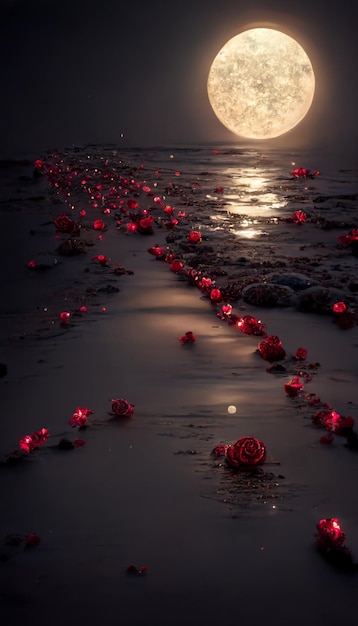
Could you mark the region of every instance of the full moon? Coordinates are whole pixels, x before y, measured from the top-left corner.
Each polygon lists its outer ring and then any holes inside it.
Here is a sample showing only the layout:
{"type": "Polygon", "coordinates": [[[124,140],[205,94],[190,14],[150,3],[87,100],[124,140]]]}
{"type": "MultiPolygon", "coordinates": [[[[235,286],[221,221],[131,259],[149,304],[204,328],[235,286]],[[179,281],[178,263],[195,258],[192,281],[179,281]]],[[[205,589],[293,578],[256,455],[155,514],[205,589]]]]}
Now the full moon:
{"type": "Polygon", "coordinates": [[[309,57],[297,41],[289,36],[279,31],[267,28],[254,28],[243,32],[229,40],[218,53],[211,65],[208,77],[207,86],[209,101],[217,117],[224,126],[236,135],[253,139],[268,139],[280,136],[295,127],[306,115],[312,103],[315,89],[315,77],[309,57]]]}

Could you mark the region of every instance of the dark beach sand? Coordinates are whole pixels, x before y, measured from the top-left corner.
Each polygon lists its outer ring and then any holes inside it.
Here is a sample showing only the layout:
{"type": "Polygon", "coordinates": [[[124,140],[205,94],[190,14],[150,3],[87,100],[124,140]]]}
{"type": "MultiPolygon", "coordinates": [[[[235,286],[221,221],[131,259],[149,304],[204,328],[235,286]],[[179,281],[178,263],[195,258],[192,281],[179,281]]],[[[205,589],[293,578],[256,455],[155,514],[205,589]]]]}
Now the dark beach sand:
{"type": "MultiPolygon", "coordinates": [[[[314,528],[320,518],[339,517],[354,557],[358,560],[357,452],[344,447],[345,438],[337,436],[329,447],[318,442],[325,431],[312,427],[310,406],[301,398],[288,398],[283,389],[293,366],[291,357],[301,345],[308,350],[307,363],[320,363],[305,387],[343,415],[357,417],[357,326],[344,331],[332,322],[332,316],[304,313],[293,307],[259,308],[238,300],[233,310],[263,319],[270,334],[278,334],[287,352],[287,375],[267,374],[268,363],[256,353],[259,337],[246,336],[215,315],[221,308],[146,252],[152,244],[167,245],[168,229],[156,228],[153,236],[127,235],[111,226],[98,241],[85,255],[59,259],[59,266],[44,272],[30,272],[25,264],[41,252],[47,263],[56,245],[53,225],[43,226],[67,206],[53,203],[44,178],[27,184],[26,199],[1,205],[7,226],[4,236],[1,317],[1,361],[7,363],[8,373],[1,380],[0,436],[2,460],[24,435],[46,426],[51,434],[48,444],[17,464],[0,466],[1,515],[0,520],[0,591],[1,625],[78,623],[114,625],[212,624],[228,620],[254,624],[357,624],[357,575],[338,572],[315,551],[314,528]],[[209,453],[219,443],[233,443],[244,434],[257,437],[267,445],[268,457],[264,477],[240,478],[209,453]],[[88,313],[71,319],[69,327],[60,327],[58,312],[78,309],[87,289],[109,284],[120,289],[119,293],[98,292],[88,303],[88,313]],[[90,261],[91,256],[103,253],[135,274],[115,276],[90,261]],[[94,412],[86,431],[71,430],[68,421],[76,407],[88,407],[94,412]],[[33,533],[40,535],[40,545],[26,549],[4,545],[7,535],[33,533]],[[124,397],[136,407],[132,418],[110,418],[111,398],[124,397]],[[62,437],[86,439],[86,446],[64,452],[54,447],[62,437]],[[125,571],[130,564],[149,567],[146,576],[129,576],[125,571]],[[195,345],[181,345],[178,338],[190,329],[198,337],[195,345]],[[46,200],[30,201],[28,196],[43,196],[46,200]],[[236,405],[236,414],[228,414],[229,405],[236,405]]],[[[282,256],[304,244],[311,245],[316,234],[329,249],[321,263],[332,271],[337,235],[350,229],[314,231],[305,225],[294,229],[285,222],[276,224],[273,239],[282,256]]],[[[344,270],[356,278],[356,259],[339,250],[344,270]]],[[[191,217],[183,232],[199,227],[197,218],[191,217]]],[[[341,206],[329,212],[340,219],[341,206]]],[[[357,215],[351,202],[349,222],[357,215]]],[[[250,254],[243,240],[240,254],[250,254]]]]}

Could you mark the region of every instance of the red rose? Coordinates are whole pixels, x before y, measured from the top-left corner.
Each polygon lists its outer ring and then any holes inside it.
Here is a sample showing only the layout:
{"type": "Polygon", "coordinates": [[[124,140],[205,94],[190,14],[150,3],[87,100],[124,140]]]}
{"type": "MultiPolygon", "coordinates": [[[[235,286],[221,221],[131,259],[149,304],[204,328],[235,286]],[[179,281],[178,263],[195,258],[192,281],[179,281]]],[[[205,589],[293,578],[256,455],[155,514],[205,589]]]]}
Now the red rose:
{"type": "Polygon", "coordinates": [[[88,420],[88,415],[94,414],[93,413],[90,409],[86,408],[79,408],[78,406],[69,421],[69,425],[72,427],[78,426],[81,428],[87,426],[88,420]]]}
{"type": "Polygon", "coordinates": [[[212,302],[216,302],[217,303],[221,301],[222,299],[222,295],[220,290],[216,288],[215,288],[211,290],[210,294],[210,298],[212,302]]]}
{"type": "Polygon", "coordinates": [[[71,313],[67,311],[62,311],[59,316],[61,324],[65,326],[69,324],[71,316],[71,313]]]}
{"type": "Polygon", "coordinates": [[[187,331],[184,335],[179,338],[182,344],[194,343],[196,340],[196,338],[191,331],[187,331]]]}
{"type": "Polygon", "coordinates": [[[134,411],[134,407],[126,400],[121,398],[116,398],[118,399],[112,399],[112,411],[115,415],[124,416],[128,417],[133,415],[134,411]]]}
{"type": "Polygon", "coordinates": [[[306,178],[310,171],[309,169],[298,167],[291,171],[291,176],[293,176],[296,178],[306,178]]]}
{"type": "Polygon", "coordinates": [[[331,411],[326,414],[322,422],[325,429],[329,431],[333,432],[339,435],[343,434],[347,431],[352,429],[354,425],[354,418],[350,416],[345,417],[341,415],[334,411],[331,411]]]}
{"type": "Polygon", "coordinates": [[[29,453],[34,449],[32,443],[32,438],[30,435],[26,435],[26,436],[19,440],[19,446],[22,451],[29,453]]]}
{"type": "Polygon", "coordinates": [[[338,237],[339,242],[344,245],[348,246],[353,242],[358,240],[358,229],[354,228],[345,235],[342,235],[338,237]]]}
{"type": "Polygon", "coordinates": [[[103,231],[105,228],[105,223],[100,219],[96,219],[98,220],[94,220],[93,225],[94,230],[96,230],[103,231]]]}
{"type": "Polygon", "coordinates": [[[299,211],[295,211],[292,216],[292,221],[296,224],[301,224],[305,222],[306,220],[306,215],[303,211],[297,210],[299,211]]]}
{"type": "Polygon", "coordinates": [[[190,243],[195,243],[193,244],[200,243],[202,240],[202,236],[200,232],[198,231],[193,230],[188,234],[187,239],[189,242],[190,243]]]}
{"type": "Polygon", "coordinates": [[[307,349],[301,347],[299,348],[298,348],[295,355],[295,359],[298,360],[305,360],[307,357],[307,349]]]}
{"type": "Polygon", "coordinates": [[[262,335],[266,335],[266,327],[263,323],[252,316],[248,315],[239,318],[236,322],[236,326],[244,333],[250,335],[254,335],[258,336],[262,335]]]}
{"type": "Polygon", "coordinates": [[[317,546],[320,550],[324,550],[335,549],[342,547],[346,538],[346,534],[342,531],[338,520],[337,518],[321,519],[316,525],[318,533],[317,536],[317,546]]]}
{"type": "Polygon", "coordinates": [[[167,249],[165,247],[161,247],[157,244],[154,246],[153,246],[147,250],[149,254],[151,254],[155,256],[158,259],[164,260],[165,257],[167,253],[167,249]]]}
{"type": "Polygon", "coordinates": [[[298,376],[294,376],[289,382],[284,384],[284,389],[288,396],[292,397],[296,397],[300,391],[302,391],[304,388],[303,384],[300,381],[300,377],[298,376]]]}
{"type": "Polygon", "coordinates": [[[32,444],[33,448],[38,447],[39,447],[45,444],[49,436],[49,431],[45,428],[41,428],[39,431],[32,433],[31,437],[32,439],[32,444]]]}
{"type": "Polygon", "coordinates": [[[170,264],[170,270],[174,272],[178,273],[182,271],[184,266],[182,262],[179,260],[178,259],[174,259],[170,264]]]}
{"type": "Polygon", "coordinates": [[[333,312],[336,313],[344,313],[347,309],[347,307],[345,303],[341,301],[340,302],[336,302],[333,306],[333,312]]]}
{"type": "Polygon", "coordinates": [[[104,267],[108,267],[109,263],[109,258],[105,255],[101,254],[92,257],[92,261],[97,261],[100,265],[104,267]]]}
{"type": "Polygon", "coordinates": [[[261,357],[266,360],[270,361],[274,361],[281,360],[285,358],[286,353],[282,346],[281,342],[277,336],[271,335],[273,336],[266,337],[263,341],[259,343],[258,350],[261,357]]]}
{"type": "Polygon", "coordinates": [[[154,218],[153,216],[145,216],[138,220],[138,231],[143,234],[151,234],[153,231],[153,227],[152,229],[154,218]]]}
{"type": "Polygon", "coordinates": [[[224,304],[223,306],[222,304],[222,310],[223,314],[227,316],[231,315],[232,311],[232,305],[228,304],[224,304]]]}
{"type": "Polygon", "coordinates": [[[226,452],[229,447],[228,445],[224,444],[219,444],[212,450],[211,454],[217,458],[226,455],[226,452]]]}
{"type": "Polygon", "coordinates": [[[43,428],[38,431],[26,436],[19,440],[19,446],[22,451],[29,453],[41,446],[47,441],[49,434],[48,430],[45,428],[43,428]]]}
{"type": "Polygon", "coordinates": [[[80,230],[78,225],[74,221],[71,217],[64,212],[61,212],[57,217],[54,222],[57,231],[59,232],[71,234],[77,234],[80,230]]]}
{"type": "Polygon", "coordinates": [[[266,452],[265,445],[257,439],[253,437],[241,437],[234,445],[228,446],[225,455],[227,463],[234,469],[238,469],[251,468],[265,462],[266,456],[266,452]]]}

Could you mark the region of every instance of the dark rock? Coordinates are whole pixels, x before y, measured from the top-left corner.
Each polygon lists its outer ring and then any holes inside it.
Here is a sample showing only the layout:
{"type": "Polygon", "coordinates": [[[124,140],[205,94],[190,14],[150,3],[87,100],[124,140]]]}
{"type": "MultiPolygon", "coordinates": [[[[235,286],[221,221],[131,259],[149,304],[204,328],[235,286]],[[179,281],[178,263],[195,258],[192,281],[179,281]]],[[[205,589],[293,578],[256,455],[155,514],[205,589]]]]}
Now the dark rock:
{"type": "Polygon", "coordinates": [[[308,277],[303,274],[297,273],[288,273],[284,274],[273,274],[268,276],[268,282],[280,285],[288,286],[295,291],[299,291],[315,286],[319,284],[318,282],[308,277]]]}
{"type": "Polygon", "coordinates": [[[306,312],[327,313],[332,313],[333,304],[336,302],[345,300],[345,293],[337,289],[320,286],[314,286],[305,290],[300,293],[298,306],[299,310],[306,312]]]}
{"type": "Polygon", "coordinates": [[[85,253],[86,251],[86,243],[76,238],[70,238],[65,241],[61,243],[57,250],[58,254],[65,256],[73,256],[85,253]]]}
{"type": "Polygon", "coordinates": [[[282,285],[277,285],[270,283],[255,283],[246,286],[242,292],[242,296],[245,302],[256,306],[267,307],[282,306],[280,307],[289,306],[297,306],[297,297],[294,291],[290,287],[282,285]]]}

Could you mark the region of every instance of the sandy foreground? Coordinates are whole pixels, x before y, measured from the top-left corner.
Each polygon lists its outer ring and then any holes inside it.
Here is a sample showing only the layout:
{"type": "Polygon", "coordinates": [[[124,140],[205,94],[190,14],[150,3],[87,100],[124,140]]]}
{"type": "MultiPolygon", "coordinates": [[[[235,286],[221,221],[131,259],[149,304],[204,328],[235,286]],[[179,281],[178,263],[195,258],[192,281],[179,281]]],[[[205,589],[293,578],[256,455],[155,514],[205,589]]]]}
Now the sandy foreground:
{"type": "MultiPolygon", "coordinates": [[[[311,414],[302,398],[288,398],[282,387],[291,375],[266,373],[269,365],[256,353],[258,338],[245,335],[216,315],[220,308],[146,252],[151,244],[167,245],[165,229],[148,236],[121,236],[114,230],[94,246],[94,254],[103,253],[133,273],[114,277],[106,270],[81,256],[61,261],[61,266],[42,273],[28,272],[26,264],[40,248],[52,250],[54,231],[38,225],[49,220],[50,211],[28,204],[26,216],[15,210],[6,214],[8,236],[4,241],[1,316],[1,362],[7,363],[8,373],[1,379],[0,450],[3,461],[23,436],[45,426],[50,433],[49,443],[18,464],[1,463],[0,470],[1,509],[0,526],[1,625],[63,623],[144,625],[213,624],[221,620],[275,624],[356,624],[358,601],[356,575],[337,571],[316,552],[314,536],[317,520],[338,516],[356,561],[358,554],[357,452],[344,447],[345,438],[336,436],[331,446],[319,443],[325,432],[312,426],[311,414]],[[232,443],[245,434],[256,437],[267,445],[268,457],[262,478],[242,479],[210,453],[218,443],[232,443]],[[98,292],[88,304],[88,314],[73,317],[68,328],[58,323],[58,312],[78,307],[86,290],[100,283],[117,286],[119,293],[98,292]],[[70,429],[68,421],[76,407],[89,407],[93,412],[87,430],[70,429]],[[111,398],[123,397],[136,407],[132,418],[112,418],[111,398]],[[42,539],[37,547],[6,546],[7,536],[35,533],[42,539]],[[71,450],[59,450],[56,446],[62,437],[84,439],[87,445],[71,450]],[[177,339],[190,329],[197,339],[194,345],[182,345],[177,339]],[[146,575],[127,575],[130,564],[149,567],[146,575]]],[[[240,302],[234,309],[258,317],[283,341],[289,364],[298,347],[308,348],[308,362],[319,363],[304,389],[317,395],[343,415],[352,415],[357,421],[358,327],[342,331],[329,316],[306,314],[292,308],[259,308],[240,302]]],[[[44,193],[44,181],[39,181],[36,193],[44,193]]]]}

